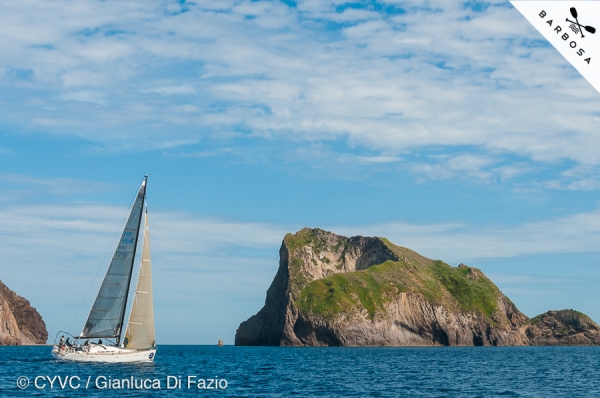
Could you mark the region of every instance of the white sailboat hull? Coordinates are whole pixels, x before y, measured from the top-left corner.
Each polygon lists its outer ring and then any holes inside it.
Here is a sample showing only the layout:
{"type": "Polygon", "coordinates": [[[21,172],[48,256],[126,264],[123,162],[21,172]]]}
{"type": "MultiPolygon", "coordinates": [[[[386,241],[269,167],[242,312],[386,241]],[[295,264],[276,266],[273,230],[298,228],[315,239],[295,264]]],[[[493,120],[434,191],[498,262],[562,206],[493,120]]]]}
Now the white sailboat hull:
{"type": "Polygon", "coordinates": [[[151,349],[141,350],[129,349],[110,346],[94,345],[78,351],[68,347],[53,346],[52,355],[56,358],[61,360],[85,362],[127,363],[132,362],[153,362],[154,357],[156,352],[156,348],[151,349]]]}

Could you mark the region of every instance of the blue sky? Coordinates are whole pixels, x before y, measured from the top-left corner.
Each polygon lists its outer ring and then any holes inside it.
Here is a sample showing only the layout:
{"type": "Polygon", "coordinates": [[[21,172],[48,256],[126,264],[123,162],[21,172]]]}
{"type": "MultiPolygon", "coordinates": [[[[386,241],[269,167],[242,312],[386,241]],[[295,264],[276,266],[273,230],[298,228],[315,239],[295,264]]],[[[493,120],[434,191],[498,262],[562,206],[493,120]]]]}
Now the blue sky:
{"type": "Polygon", "coordinates": [[[52,3],[33,1],[2,4],[0,31],[0,280],[32,302],[47,322],[51,338],[63,328],[79,333],[114,247],[113,242],[144,173],[150,173],[149,189],[158,341],[162,343],[231,343],[238,324],[259,310],[278,265],[278,248],[285,233],[313,226],[348,235],[385,236],[428,257],[479,267],[530,317],[550,309],[575,308],[600,321],[598,303],[600,215],[597,196],[600,185],[598,139],[600,96],[507,1],[476,2],[440,1],[377,1],[350,3],[342,1],[256,2],[85,1],[52,3]]]}

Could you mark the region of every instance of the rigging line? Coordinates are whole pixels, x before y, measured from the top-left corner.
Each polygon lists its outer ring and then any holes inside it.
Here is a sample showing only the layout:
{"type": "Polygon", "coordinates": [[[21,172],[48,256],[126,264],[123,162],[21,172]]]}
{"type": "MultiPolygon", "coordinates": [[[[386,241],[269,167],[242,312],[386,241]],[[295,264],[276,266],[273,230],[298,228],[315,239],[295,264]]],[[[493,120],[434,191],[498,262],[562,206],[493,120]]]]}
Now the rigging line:
{"type": "MultiPolygon", "coordinates": [[[[113,246],[114,241],[117,236],[123,229],[117,229],[106,252],[105,253],[103,258],[97,269],[93,279],[89,286],[87,291],[74,317],[70,326],[69,325],[68,333],[70,333],[73,325],[93,285],[97,277],[99,272],[103,265],[108,254],[113,246]]],[[[133,201],[132,205],[127,208],[125,213],[119,224],[120,225],[124,225],[124,221],[130,212],[131,208],[135,205],[136,197],[137,199],[138,192],[136,192],[133,201]]]]}

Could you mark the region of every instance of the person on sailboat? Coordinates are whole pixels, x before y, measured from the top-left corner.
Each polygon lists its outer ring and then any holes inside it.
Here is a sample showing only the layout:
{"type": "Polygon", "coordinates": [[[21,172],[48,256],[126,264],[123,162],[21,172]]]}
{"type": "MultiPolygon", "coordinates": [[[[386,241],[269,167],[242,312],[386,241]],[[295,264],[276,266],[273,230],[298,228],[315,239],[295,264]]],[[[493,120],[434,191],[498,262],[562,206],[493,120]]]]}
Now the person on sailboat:
{"type": "Polygon", "coordinates": [[[62,335],[59,342],[59,346],[63,346],[64,344],[64,335],[62,335]]]}
{"type": "Polygon", "coordinates": [[[70,338],[68,337],[65,344],[70,347],[72,347],[72,345],[70,341],[70,338]]]}
{"type": "Polygon", "coordinates": [[[103,343],[101,339],[100,338],[97,344],[102,345],[103,343]]]}

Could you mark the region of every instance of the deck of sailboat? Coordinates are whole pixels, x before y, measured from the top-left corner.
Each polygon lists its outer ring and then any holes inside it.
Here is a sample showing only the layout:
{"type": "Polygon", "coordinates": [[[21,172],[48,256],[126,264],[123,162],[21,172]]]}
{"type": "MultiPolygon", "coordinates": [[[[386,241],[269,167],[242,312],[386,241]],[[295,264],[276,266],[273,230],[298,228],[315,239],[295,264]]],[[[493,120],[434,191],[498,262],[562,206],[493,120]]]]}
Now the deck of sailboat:
{"type": "Polygon", "coordinates": [[[152,362],[156,352],[156,348],[141,350],[129,349],[112,346],[108,346],[97,344],[92,344],[83,349],[77,350],[72,347],[58,346],[53,347],[52,355],[57,359],[84,362],[116,362],[120,363],[129,362],[152,362]]]}

